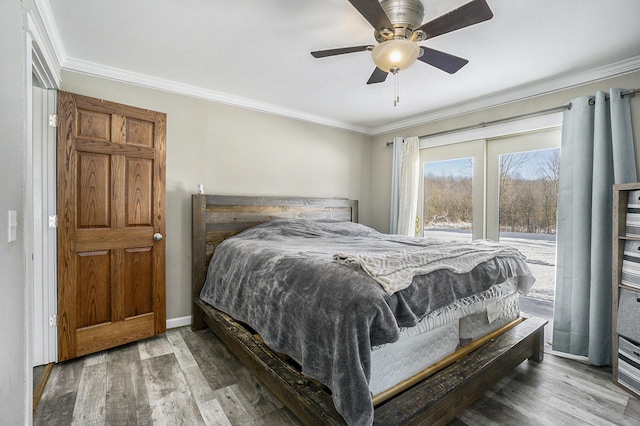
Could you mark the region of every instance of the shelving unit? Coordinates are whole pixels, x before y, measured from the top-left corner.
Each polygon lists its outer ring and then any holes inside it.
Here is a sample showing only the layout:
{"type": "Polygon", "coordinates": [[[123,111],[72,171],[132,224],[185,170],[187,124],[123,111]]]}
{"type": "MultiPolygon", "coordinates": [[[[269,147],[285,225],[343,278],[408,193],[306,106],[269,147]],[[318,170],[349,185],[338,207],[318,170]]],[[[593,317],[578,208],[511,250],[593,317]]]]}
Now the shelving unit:
{"type": "Polygon", "coordinates": [[[626,184],[613,185],[613,226],[612,279],[613,283],[612,306],[612,364],[613,382],[634,394],[640,398],[640,327],[633,327],[635,320],[640,324],[640,284],[636,286],[622,284],[622,272],[623,268],[625,244],[636,242],[640,243],[640,235],[627,235],[626,228],[629,196],[632,191],[640,190],[640,183],[630,183],[626,184]]]}

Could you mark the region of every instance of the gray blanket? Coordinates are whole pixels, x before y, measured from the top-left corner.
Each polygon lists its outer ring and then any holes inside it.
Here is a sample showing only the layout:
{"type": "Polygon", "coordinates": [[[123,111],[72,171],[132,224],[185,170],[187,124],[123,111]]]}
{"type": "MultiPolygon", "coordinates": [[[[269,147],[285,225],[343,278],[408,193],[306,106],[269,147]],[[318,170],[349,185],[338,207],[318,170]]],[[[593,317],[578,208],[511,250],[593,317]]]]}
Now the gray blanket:
{"type": "Polygon", "coordinates": [[[254,328],[272,349],[286,353],[301,365],[304,373],[322,382],[331,389],[336,408],[349,425],[368,425],[373,423],[373,408],[369,388],[371,347],[397,341],[401,328],[413,326],[428,313],[460,299],[481,292],[511,276],[521,277],[525,292],[531,284],[531,276],[522,256],[498,256],[482,263],[464,274],[457,274],[447,269],[437,269],[426,275],[417,275],[409,287],[390,295],[372,278],[361,269],[333,261],[333,254],[415,249],[434,244],[445,244],[438,240],[387,235],[359,224],[347,222],[320,222],[282,219],[262,224],[226,240],[217,247],[209,267],[207,279],[200,297],[206,302],[254,328]]]}

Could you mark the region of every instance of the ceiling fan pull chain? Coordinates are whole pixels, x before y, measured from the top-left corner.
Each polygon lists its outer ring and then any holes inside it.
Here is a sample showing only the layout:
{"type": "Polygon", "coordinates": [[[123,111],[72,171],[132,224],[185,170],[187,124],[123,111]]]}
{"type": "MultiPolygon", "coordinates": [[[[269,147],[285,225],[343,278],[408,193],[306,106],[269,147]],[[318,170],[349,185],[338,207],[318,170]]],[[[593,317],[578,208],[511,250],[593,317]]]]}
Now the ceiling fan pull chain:
{"type": "Polygon", "coordinates": [[[398,72],[395,72],[394,75],[394,107],[396,107],[399,102],[398,85],[398,72]]]}

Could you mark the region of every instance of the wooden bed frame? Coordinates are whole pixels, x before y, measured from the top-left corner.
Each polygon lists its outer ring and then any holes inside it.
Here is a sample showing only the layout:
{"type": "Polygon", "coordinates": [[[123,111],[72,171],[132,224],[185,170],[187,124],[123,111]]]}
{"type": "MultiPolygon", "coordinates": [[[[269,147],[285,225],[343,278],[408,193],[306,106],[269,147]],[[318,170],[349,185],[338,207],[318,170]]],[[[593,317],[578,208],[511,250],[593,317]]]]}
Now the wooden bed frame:
{"type": "MultiPolygon", "coordinates": [[[[332,219],[358,222],[358,201],[342,199],[228,196],[212,195],[192,195],[192,299],[192,329],[197,330],[209,327],[230,349],[304,424],[341,425],[346,424],[335,408],[330,393],[321,384],[305,376],[284,356],[269,349],[251,329],[200,300],[199,295],[205,280],[208,264],[217,245],[225,239],[255,225],[278,218],[332,219]]],[[[397,389],[390,395],[374,397],[375,425],[425,424],[429,425],[446,424],[483,394],[488,389],[526,359],[538,362],[543,360],[544,327],[546,320],[530,317],[518,320],[471,346],[463,348],[406,384],[407,389],[397,389]]]]}

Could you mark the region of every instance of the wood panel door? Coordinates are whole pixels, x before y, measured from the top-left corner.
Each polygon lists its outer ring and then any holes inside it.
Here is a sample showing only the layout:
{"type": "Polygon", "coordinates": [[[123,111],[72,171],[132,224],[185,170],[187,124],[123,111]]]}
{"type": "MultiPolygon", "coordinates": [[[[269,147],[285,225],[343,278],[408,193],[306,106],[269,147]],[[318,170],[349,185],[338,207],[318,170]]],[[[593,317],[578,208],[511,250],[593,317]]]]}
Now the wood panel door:
{"type": "Polygon", "coordinates": [[[164,332],[166,327],[165,284],[165,160],[166,114],[59,91],[58,102],[58,221],[58,315],[59,361],[95,352],[164,332]]]}

